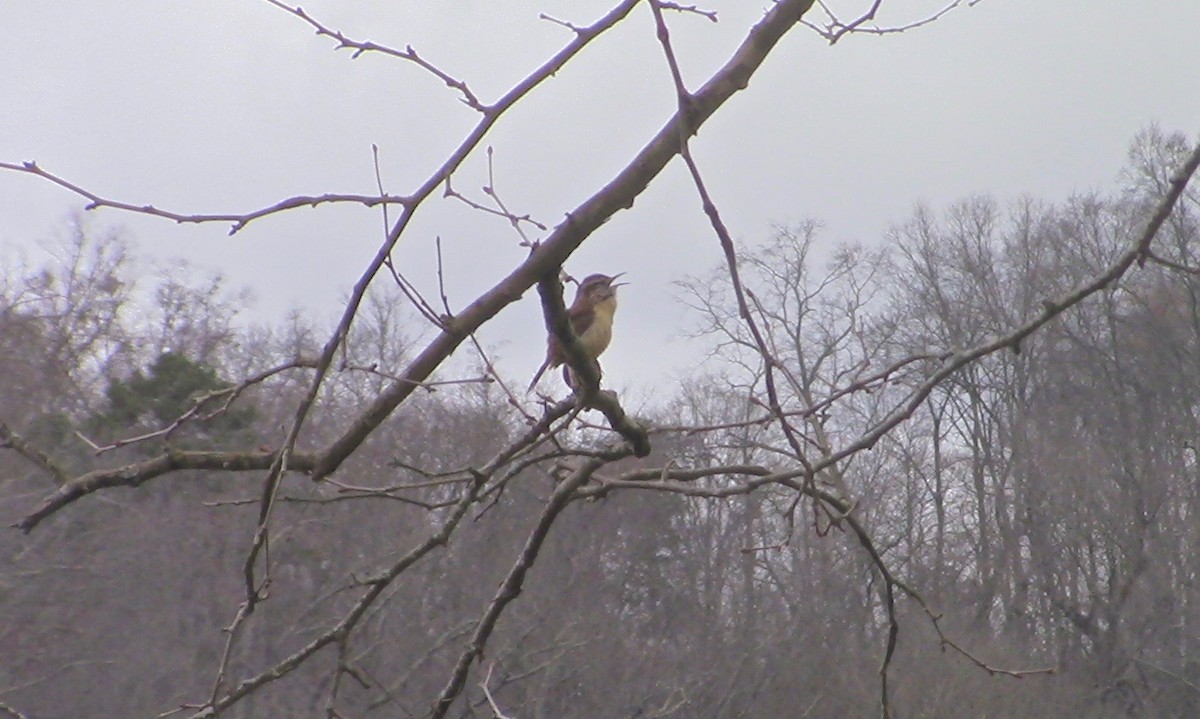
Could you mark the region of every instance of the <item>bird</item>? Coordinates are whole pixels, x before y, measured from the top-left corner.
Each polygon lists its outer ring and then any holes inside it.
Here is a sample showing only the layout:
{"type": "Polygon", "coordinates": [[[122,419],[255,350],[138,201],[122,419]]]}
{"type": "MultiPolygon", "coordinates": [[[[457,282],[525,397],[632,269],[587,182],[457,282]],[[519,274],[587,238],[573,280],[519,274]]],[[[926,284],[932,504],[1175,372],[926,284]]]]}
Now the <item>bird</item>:
{"type": "MultiPolygon", "coordinates": [[[[568,311],[568,317],[572,327],[589,359],[595,362],[611,342],[613,318],[617,305],[616,288],[628,283],[614,283],[624,272],[611,276],[600,274],[589,275],[579,284],[574,301],[568,311]]],[[[564,365],[567,361],[567,356],[558,338],[550,331],[547,340],[546,358],[534,376],[527,390],[531,391],[547,369],[564,365]]],[[[564,367],[564,378],[569,386],[575,387],[569,367],[564,367]]]]}

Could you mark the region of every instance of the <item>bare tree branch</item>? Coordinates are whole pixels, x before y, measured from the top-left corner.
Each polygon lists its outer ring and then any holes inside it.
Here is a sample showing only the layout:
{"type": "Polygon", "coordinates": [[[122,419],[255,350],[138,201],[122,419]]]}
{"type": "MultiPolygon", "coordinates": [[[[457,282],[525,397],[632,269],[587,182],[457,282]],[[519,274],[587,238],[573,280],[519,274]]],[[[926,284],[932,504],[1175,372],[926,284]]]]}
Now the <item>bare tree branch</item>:
{"type": "Polygon", "coordinates": [[[30,719],[28,715],[5,703],[0,703],[0,711],[12,719],[30,719]]]}
{"type": "Polygon", "coordinates": [[[358,204],[368,207],[393,204],[405,205],[411,202],[410,198],[392,195],[365,195],[329,193],[311,196],[296,196],[282,200],[268,207],[243,213],[187,214],[160,209],[152,205],[140,205],[106,198],[43,169],[34,160],[21,163],[0,162],[0,169],[33,174],[89,200],[85,210],[92,210],[105,207],[167,219],[181,224],[232,223],[228,234],[233,235],[255,220],[274,214],[305,207],[315,207],[326,204],[358,204]]]}
{"type": "Polygon", "coordinates": [[[494,715],[494,719],[511,719],[503,713],[492,695],[489,687],[494,666],[494,664],[488,666],[487,674],[480,683],[480,687],[483,692],[487,702],[494,715]]]}
{"type": "Polygon", "coordinates": [[[531,218],[529,214],[519,216],[510,211],[499,195],[494,178],[494,151],[490,145],[487,149],[488,173],[488,184],[481,189],[497,207],[490,207],[469,198],[452,188],[451,183],[451,178],[447,178],[443,196],[457,199],[473,209],[506,219],[521,238],[521,246],[533,248],[533,243],[526,234],[521,223],[527,223],[542,231],[547,231],[547,226],[540,222],[531,218]]]}
{"type": "MultiPolygon", "coordinates": [[[[517,298],[539,278],[560,264],[596,229],[618,210],[628,207],[679,150],[678,137],[682,127],[694,131],[734,94],[743,88],[777,42],[812,4],[812,0],[786,0],[775,5],[751,31],[728,62],[692,97],[687,118],[677,112],[612,183],[574,210],[519,268],[465,309],[408,367],[398,380],[385,390],[346,432],[322,452],[311,472],[316,481],[336,470],[351,452],[472,332],[517,298]]],[[[278,453],[271,455],[243,455],[227,453],[183,453],[189,466],[220,469],[224,465],[257,469],[262,456],[277,458],[269,469],[262,496],[271,498],[288,456],[341,340],[347,333],[371,279],[383,264],[418,206],[458,166],[505,110],[558,70],[594,38],[625,17],[637,0],[626,0],[588,28],[579,28],[573,41],[494,104],[444,164],[411,197],[376,256],[356,284],[338,327],[322,351],[308,395],[297,408],[296,415],[278,453]]],[[[17,525],[28,531],[44,517],[81,496],[103,487],[136,484],[175,468],[165,456],[126,471],[127,476],[107,472],[81,477],[69,485],[72,489],[49,499],[17,525]]],[[[306,472],[313,455],[293,458],[302,468],[306,472]]],[[[269,504],[264,501],[263,514],[267,514],[269,504]]]]}
{"type": "Polygon", "coordinates": [[[458,90],[461,94],[463,103],[481,113],[487,113],[490,108],[484,106],[463,81],[453,77],[418,55],[411,45],[402,50],[368,41],[360,41],[347,37],[340,31],[331,29],[315,19],[299,6],[293,7],[277,0],[265,0],[270,4],[298,17],[313,28],[318,36],[324,36],[336,40],[338,44],[336,49],[348,48],[354,50],[352,58],[356,59],[366,53],[373,52],[414,63],[434,76],[449,87],[458,90]]]}
{"type": "Polygon", "coordinates": [[[402,573],[434,549],[444,545],[476,499],[484,478],[482,474],[476,481],[466,487],[452,510],[435,532],[404,555],[384,571],[363,581],[367,589],[339,622],[295,652],[266,670],[241,682],[225,694],[210,702],[193,715],[191,719],[206,719],[218,716],[223,711],[262,686],[285,676],[318,651],[348,635],[385,590],[402,573]]]}
{"type": "Polygon", "coordinates": [[[311,358],[299,358],[263,371],[234,385],[202,393],[192,399],[192,406],[182,414],[163,427],[135,436],[118,440],[107,445],[100,445],[76,431],[77,436],[88,444],[97,455],[122,447],[160,437],[168,437],[181,427],[189,422],[206,422],[226,412],[232,404],[245,390],[287,370],[301,368],[315,368],[318,360],[311,358]],[[223,397],[225,401],[209,412],[201,413],[202,409],[210,402],[223,397]]]}
{"type": "MultiPolygon", "coordinates": [[[[380,269],[390,258],[392,250],[419,207],[482,140],[500,116],[569,61],[595,37],[621,20],[632,7],[633,0],[627,0],[594,24],[587,33],[579,35],[561,51],[515,86],[496,103],[481,110],[483,117],[439,169],[426,179],[403,210],[374,257],[355,285],[334,333],[323,347],[315,376],[306,395],[299,404],[276,459],[264,479],[259,524],[244,564],[247,601],[253,606],[259,596],[254,569],[267,537],[266,529],[281,477],[288,466],[287,461],[316,398],[337,349],[345,339],[371,282],[380,269]]],[[[440,335],[445,338],[452,331],[453,343],[419,377],[409,371],[393,388],[400,387],[401,400],[412,392],[412,381],[422,382],[475,327],[463,331],[453,326],[440,335]]],[[[351,449],[333,461],[321,461],[312,473],[315,482],[333,471],[349,453],[351,449]]],[[[353,444],[355,448],[390,412],[365,418],[370,424],[366,427],[360,419],[361,433],[353,444]]],[[[332,447],[323,453],[326,460],[331,460],[336,451],[332,447]]],[[[372,44],[358,49],[379,49],[372,44]]],[[[308,19],[297,7],[297,14],[308,19]]],[[[459,324],[447,317],[447,323],[459,324]]],[[[339,34],[334,36],[345,42],[339,34]]]]}
{"type": "Polygon", "coordinates": [[[51,457],[16,432],[4,421],[0,419],[0,437],[4,440],[0,447],[12,449],[35,465],[49,473],[61,484],[69,482],[71,478],[71,474],[51,457]]]}
{"type": "MultiPolygon", "coordinates": [[[[863,14],[848,23],[844,23],[822,2],[821,6],[830,21],[823,27],[809,21],[803,21],[803,24],[813,30],[832,45],[837,43],[844,36],[851,33],[881,35],[900,33],[933,23],[963,4],[964,0],[953,0],[935,12],[923,18],[899,25],[884,27],[863,25],[873,20],[882,3],[882,0],[874,0],[872,6],[863,14]]],[[[968,7],[973,7],[983,0],[972,0],[966,3],[968,7]]]]}
{"type": "Polygon", "coordinates": [[[680,110],[679,114],[685,121],[679,125],[679,151],[688,169],[701,200],[705,212],[724,252],[731,282],[738,305],[740,316],[753,337],[764,364],[764,377],[771,411],[793,450],[795,460],[809,468],[798,434],[784,413],[775,384],[774,371],[777,364],[750,310],[739,274],[735,247],[716,206],[710,196],[690,151],[688,139],[697,129],[686,124],[694,99],[686,88],[670,40],[669,31],[658,0],[650,0],[660,43],[675,85],[680,110]]]}
{"type": "MultiPolygon", "coordinates": [[[[135,487],[165,474],[188,469],[230,472],[256,471],[269,468],[277,456],[276,452],[254,451],[250,452],[222,451],[184,451],[169,449],[162,454],[149,459],[113,468],[95,470],[70,479],[41,501],[37,507],[13,526],[27,533],[52,514],[80,498],[99,490],[115,487],[135,487]]],[[[312,453],[295,453],[291,460],[290,469],[301,472],[310,471],[318,458],[312,453]]]]}
{"type": "MultiPolygon", "coordinates": [[[[505,307],[515,301],[540,278],[561,265],[579,245],[617,211],[632,206],[634,200],[679,151],[679,132],[684,125],[694,131],[734,94],[748,85],[749,79],[779,40],[811,5],[812,0],[785,0],[776,4],[751,31],[730,60],[692,97],[688,118],[677,112],[615,179],[569,214],[566,221],[556,227],[523,264],[470,305],[410,363],[403,376],[408,380],[423,381],[471,333],[505,307]]],[[[327,448],[314,475],[318,479],[334,471],[411,392],[412,385],[396,383],[386,389],[346,432],[327,448]]],[[[621,5],[622,15],[629,9],[621,5]]]]}
{"type": "Polygon", "coordinates": [[[458,659],[447,683],[431,710],[431,719],[442,719],[464,687],[471,664],[479,657],[505,607],[521,593],[526,573],[535,561],[554,521],[571,500],[575,490],[582,486],[606,461],[593,459],[584,461],[578,469],[556,487],[518,557],[500,586],[495,596],[482,615],[467,646],[458,659]]]}
{"type": "Polygon", "coordinates": [[[718,22],[718,13],[715,11],[708,11],[701,9],[695,5],[685,5],[678,3],[664,0],[658,3],[662,9],[676,11],[681,13],[698,15],[706,18],[713,22],[718,22]]]}

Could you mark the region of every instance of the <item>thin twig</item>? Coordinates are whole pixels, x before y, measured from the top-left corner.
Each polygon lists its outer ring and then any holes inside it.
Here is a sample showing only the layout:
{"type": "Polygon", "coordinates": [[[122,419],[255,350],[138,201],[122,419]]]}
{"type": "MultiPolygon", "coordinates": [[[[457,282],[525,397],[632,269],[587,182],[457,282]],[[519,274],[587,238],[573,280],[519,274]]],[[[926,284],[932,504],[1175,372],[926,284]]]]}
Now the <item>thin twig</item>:
{"type": "Polygon", "coordinates": [[[443,197],[455,199],[465,204],[472,209],[506,219],[522,239],[519,245],[526,247],[534,247],[533,242],[529,239],[521,225],[527,223],[544,232],[548,229],[546,225],[532,218],[529,214],[517,215],[511,212],[498,196],[495,190],[492,162],[493,155],[491,147],[488,147],[489,184],[482,188],[483,193],[491,198],[496,207],[490,207],[466,196],[453,188],[451,178],[447,178],[443,192],[443,197]]]}
{"type": "MultiPolygon", "coordinates": [[[[437,327],[444,329],[444,325],[432,308],[415,287],[401,275],[396,267],[394,259],[390,253],[384,263],[398,286],[418,312],[437,327]]],[[[372,143],[372,154],[374,173],[378,190],[381,195],[385,194],[380,166],[378,145],[372,143]]],[[[391,227],[388,205],[382,205],[383,237],[387,237],[391,227]]]]}
{"type": "Polygon", "coordinates": [[[414,63],[431,74],[446,85],[458,91],[462,96],[463,103],[481,113],[486,113],[491,109],[483,105],[469,88],[464,81],[455,78],[418,55],[411,45],[402,50],[368,41],[361,41],[345,36],[341,31],[333,30],[311,16],[300,7],[292,7],[278,0],[265,0],[270,4],[300,18],[316,31],[316,35],[328,37],[337,41],[337,49],[349,48],[353,50],[352,58],[356,59],[366,53],[373,52],[414,63]]]}
{"type": "Polygon", "coordinates": [[[1151,262],[1173,270],[1193,275],[1200,275],[1200,267],[1195,267],[1176,262],[1165,258],[1158,254],[1148,250],[1144,258],[1151,262]]]}
{"type": "MultiPolygon", "coordinates": [[[[486,374],[474,377],[418,382],[417,386],[430,392],[436,392],[438,387],[474,384],[489,384],[496,380],[491,376],[486,374]]],[[[381,370],[375,365],[358,365],[345,363],[339,366],[341,371],[361,372],[394,381],[405,382],[410,381],[398,375],[381,370]]]]}
{"type": "Polygon", "coordinates": [[[794,453],[794,458],[809,471],[810,481],[815,481],[815,476],[803,450],[799,436],[784,413],[774,381],[774,369],[778,364],[769,349],[768,345],[751,312],[739,274],[737,257],[733,241],[709,193],[690,151],[689,138],[696,130],[687,123],[693,104],[693,97],[686,87],[670,39],[669,31],[658,0],[650,0],[659,40],[676,89],[680,115],[684,120],[679,127],[679,152],[689,171],[705,212],[722,248],[741,317],[753,337],[764,365],[764,379],[771,410],[794,453]]]}
{"type": "Polygon", "coordinates": [[[244,228],[252,221],[274,214],[303,207],[315,207],[325,204],[351,203],[371,207],[391,204],[406,205],[413,200],[407,197],[381,194],[377,196],[329,193],[311,196],[296,196],[285,199],[267,207],[242,213],[188,214],[161,209],[149,204],[136,204],[106,198],[43,169],[34,160],[21,163],[0,162],[0,169],[22,172],[38,176],[88,200],[85,210],[93,210],[104,207],[168,219],[180,224],[233,223],[228,234],[233,235],[244,228]]]}
{"type": "Polygon", "coordinates": [[[227,412],[234,401],[249,388],[287,370],[301,368],[315,368],[318,360],[311,358],[299,358],[263,371],[234,385],[205,392],[193,398],[191,407],[166,425],[139,435],[118,440],[106,445],[100,445],[76,430],[75,435],[87,443],[96,455],[133,444],[160,437],[167,438],[176,431],[189,422],[203,423],[211,420],[227,412]],[[212,411],[200,413],[204,406],[213,400],[224,397],[224,401],[212,411]]]}
{"type": "Polygon", "coordinates": [[[489,686],[493,670],[495,666],[493,662],[488,668],[486,675],[480,684],[486,700],[494,715],[494,719],[510,719],[501,710],[491,693],[489,686]]]}
{"type": "Polygon", "coordinates": [[[572,31],[577,35],[581,34],[584,29],[571,23],[549,15],[543,12],[539,14],[539,19],[549,22],[572,31]]]}
{"type": "Polygon", "coordinates": [[[241,603],[231,624],[225,629],[226,639],[214,678],[209,700],[207,706],[214,706],[217,701],[223,686],[236,639],[252,607],[248,600],[241,603]]]}
{"type": "Polygon", "coordinates": [[[28,715],[5,703],[0,702],[0,711],[12,719],[31,719],[28,715]]]}
{"type": "Polygon", "coordinates": [[[70,481],[72,475],[55,460],[16,432],[4,421],[0,419],[0,436],[4,441],[0,446],[12,449],[35,465],[51,474],[61,485],[70,481]]]}
{"type": "Polygon", "coordinates": [[[1140,657],[1136,657],[1134,661],[1142,665],[1152,669],[1179,682],[1198,695],[1200,695],[1200,686],[1177,673],[1168,670],[1162,667],[1152,663],[1140,657]]]}
{"type": "Polygon", "coordinates": [[[718,22],[718,13],[715,11],[709,11],[703,10],[694,5],[684,5],[666,0],[662,0],[659,5],[662,9],[676,11],[682,13],[688,13],[698,15],[706,18],[712,22],[718,22]]]}
{"type": "MultiPolygon", "coordinates": [[[[830,21],[823,28],[809,21],[801,22],[828,41],[831,46],[848,34],[864,34],[883,35],[901,33],[928,25],[935,22],[961,5],[964,0],[954,0],[933,13],[923,18],[900,25],[884,27],[876,26],[864,26],[867,22],[872,21],[881,5],[882,0],[875,0],[869,10],[850,23],[844,23],[822,2],[821,6],[830,21]]],[[[967,7],[973,7],[983,0],[974,0],[967,3],[967,7]]]]}

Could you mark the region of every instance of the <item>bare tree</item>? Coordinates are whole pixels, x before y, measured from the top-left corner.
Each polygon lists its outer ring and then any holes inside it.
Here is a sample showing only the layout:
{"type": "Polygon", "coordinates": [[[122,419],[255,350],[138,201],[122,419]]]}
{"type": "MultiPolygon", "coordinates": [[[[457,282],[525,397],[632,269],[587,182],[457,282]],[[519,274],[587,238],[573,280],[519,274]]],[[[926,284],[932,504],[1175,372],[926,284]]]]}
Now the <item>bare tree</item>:
{"type": "MultiPolygon", "coordinates": [[[[772,5],[722,66],[699,88],[687,87],[672,42],[668,13],[716,17],[702,8],[647,1],[677,109],[624,167],[536,242],[524,235],[532,220],[511,211],[492,184],[475,206],[512,228],[529,255],[496,285],[455,308],[439,282],[439,299],[427,299],[392,261],[394,247],[438,191],[458,202],[451,178],[516,104],[619,23],[631,22],[635,0],[620,2],[589,26],[554,19],[568,37],[560,51],[493,101],[414,51],[351,38],[297,7],[267,0],[337,46],[413,64],[442,82],[477,116],[475,126],[428,176],[405,195],[292,197],[247,213],[187,214],[100,196],[30,162],[0,166],[53,182],[100,206],[187,222],[225,222],[238,232],[265,215],[336,202],[388,209],[386,235],[354,286],[332,333],[309,354],[304,327],[293,328],[290,357],[276,345],[255,371],[209,384],[180,414],[123,441],[96,447],[95,465],[77,472],[6,424],[6,445],[56,482],[16,523],[20,530],[48,535],[46,557],[69,549],[70,532],[95,532],[96,544],[120,546],[112,561],[130,557],[143,536],[152,538],[156,566],[168,565],[170,553],[216,554],[200,598],[186,576],[138,583],[138,610],[192,604],[204,610],[181,617],[154,611],[145,623],[184,620],[197,652],[169,674],[186,682],[145,683],[153,656],[120,657],[108,705],[181,710],[194,717],[284,715],[323,710],[327,718],[378,712],[440,717],[502,711],[539,716],[779,715],[799,705],[802,710],[862,714],[869,700],[889,717],[897,699],[918,708],[924,697],[892,680],[903,608],[913,609],[930,642],[984,672],[1018,677],[1047,671],[1048,665],[999,666],[967,650],[913,583],[897,537],[925,527],[892,514],[895,497],[884,478],[905,465],[892,454],[870,452],[928,411],[938,453],[949,450],[951,424],[977,464],[965,527],[979,548],[961,549],[961,561],[979,566],[980,623],[991,621],[991,599],[1026,591],[1005,563],[1045,549],[1007,525],[1017,505],[993,496],[1013,458],[990,413],[1005,353],[1025,351],[1054,321],[1091,299],[1104,300],[1133,267],[1159,257],[1155,241],[1200,161],[1200,148],[1184,157],[1138,220],[1111,227],[1082,212],[1076,247],[1084,269],[1061,287],[1042,286],[1014,312],[1003,290],[1026,279],[995,274],[989,206],[971,204],[953,218],[955,265],[920,256],[930,271],[920,288],[934,335],[924,348],[895,352],[900,322],[876,310],[885,256],[847,247],[816,280],[807,255],[812,228],[787,236],[763,256],[737,249],[688,141],[753,76],[784,35],[805,24],[813,0],[781,0],[772,5]],[[583,353],[566,317],[560,275],[563,264],[602,224],[634,201],[675,157],[683,163],[726,261],[712,313],[742,366],[725,395],[695,396],[675,413],[686,426],[662,427],[628,414],[583,353]],[[538,403],[515,394],[473,333],[533,287],[583,386],[571,397],[538,403]],[[178,446],[178,428],[223,418],[248,405],[263,413],[257,436],[233,448],[178,446]],[[430,336],[415,347],[399,340],[388,312],[367,298],[379,277],[402,293],[430,336]],[[172,525],[204,524],[173,511],[189,495],[221,519],[178,539],[172,525]],[[815,615],[817,660],[789,666],[805,649],[789,641],[806,633],[815,615]],[[596,678],[571,656],[621,656],[596,678]],[[137,488],[134,501],[90,514],[120,487],[137,488]],[[855,670],[831,682],[819,662],[840,660],[855,670]],[[814,607],[840,597],[849,611],[814,615],[814,607]],[[447,362],[464,344],[476,352],[472,364],[447,362]],[[615,684],[629,689],[619,706],[604,698],[615,684]],[[701,412],[700,400],[726,404],[718,417],[701,412]],[[569,611],[551,611],[558,592],[570,596],[569,611]]],[[[208,302],[199,341],[176,312],[162,328],[211,362],[229,325],[219,302],[208,302]]],[[[831,43],[851,32],[887,32],[871,23],[881,2],[863,3],[855,19],[829,17],[807,23],[831,43]]],[[[1045,573],[1044,589],[1063,588],[1066,616],[1105,574],[1077,571],[1068,585],[1045,573]]],[[[90,605],[69,618],[101,643],[114,642],[119,628],[93,618],[90,605]]],[[[69,323],[73,355],[85,356],[107,333],[69,323]]],[[[47,678],[67,661],[20,645],[18,654],[46,663],[21,671],[47,678]]],[[[953,511],[944,478],[934,481],[943,546],[953,511]]],[[[183,312],[178,285],[164,294],[165,307],[183,312]]],[[[102,566],[106,583],[137,574],[102,566]]],[[[1132,566],[1146,554],[1144,533],[1136,535],[1132,566]]],[[[893,31],[929,22],[960,4],[956,3],[893,31]]],[[[910,441],[909,474],[915,478],[916,444],[910,441]]]]}

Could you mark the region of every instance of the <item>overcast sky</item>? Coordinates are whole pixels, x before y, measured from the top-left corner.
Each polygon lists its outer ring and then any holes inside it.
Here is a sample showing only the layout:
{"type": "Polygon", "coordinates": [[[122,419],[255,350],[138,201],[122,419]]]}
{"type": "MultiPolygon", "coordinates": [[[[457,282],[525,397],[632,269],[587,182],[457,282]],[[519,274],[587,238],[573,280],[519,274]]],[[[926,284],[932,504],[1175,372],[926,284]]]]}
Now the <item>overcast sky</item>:
{"type": "MultiPolygon", "coordinates": [[[[766,238],[774,224],[818,217],[825,225],[824,246],[843,241],[876,242],[919,201],[937,208],[976,192],[1008,200],[1025,193],[1056,201],[1076,192],[1113,189],[1132,135],[1151,122],[1196,137],[1200,127],[1200,1],[982,0],[923,28],[897,35],[848,37],[833,47],[803,28],[786,37],[745,92],[734,97],[702,131],[694,151],[732,233],[747,244],[766,238]]],[[[379,144],[386,189],[404,195],[436,169],[477,118],[454,93],[411,64],[376,55],[355,60],[295,18],[261,0],[0,0],[0,161],[32,161],[106,197],[188,213],[250,211],[295,194],[374,193],[371,144],[379,144]]],[[[675,101],[647,7],[642,8],[514,110],[484,143],[495,146],[498,189],[510,207],[550,224],[611,179],[673,111],[675,101]]],[[[382,240],[378,211],[344,207],[298,211],[256,222],[232,238],[224,225],[184,226],[105,209],[90,216],[101,227],[121,227],[146,257],[183,259],[223,273],[258,296],[251,316],[270,322],[299,307],[330,328],[343,298],[382,240]]],[[[608,383],[637,391],[669,385],[685,373],[694,355],[677,336],[685,317],[671,282],[714,266],[722,257],[686,176],[676,161],[638,201],[587,242],[566,267],[573,274],[628,272],[614,343],[604,361],[608,383]]],[[[537,18],[540,12],[586,25],[612,3],[592,1],[309,0],[304,10],[349,36],[416,50],[490,102],[568,41],[567,30],[537,18]]],[[[432,239],[443,240],[451,302],[459,308],[508,273],[525,254],[507,224],[437,198],[426,206],[398,251],[398,260],[425,290],[433,290],[432,239]]],[[[760,0],[701,0],[721,21],[676,15],[669,17],[688,83],[697,87],[729,54],[768,5],[760,0]]],[[[30,248],[58,232],[82,200],[33,176],[0,172],[0,244],[30,248]]],[[[532,291],[482,333],[512,377],[529,377],[542,357],[544,329],[532,291]]],[[[941,2],[884,0],[883,24],[911,21],[941,2]]],[[[455,178],[456,188],[477,194],[487,172],[482,147],[455,178]]]]}

